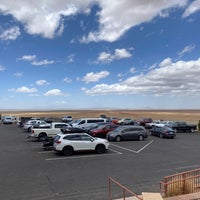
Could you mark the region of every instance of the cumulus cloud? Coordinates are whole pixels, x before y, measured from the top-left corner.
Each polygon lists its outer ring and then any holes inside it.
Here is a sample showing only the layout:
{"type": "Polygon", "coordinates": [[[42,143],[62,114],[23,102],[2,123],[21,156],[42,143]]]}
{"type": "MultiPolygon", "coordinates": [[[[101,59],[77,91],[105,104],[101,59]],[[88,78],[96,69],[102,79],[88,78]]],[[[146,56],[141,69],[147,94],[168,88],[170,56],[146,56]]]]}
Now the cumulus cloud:
{"type": "Polygon", "coordinates": [[[23,86],[21,87],[16,89],[12,88],[14,89],[9,89],[9,91],[20,93],[33,93],[37,92],[37,89],[33,87],[31,88],[25,87],[27,86],[23,86]]]}
{"type": "Polygon", "coordinates": [[[99,81],[99,80],[108,76],[109,76],[110,73],[107,71],[103,71],[95,73],[93,72],[87,73],[83,78],[82,80],[86,83],[95,82],[99,81]]]}
{"type": "MultiPolygon", "coordinates": [[[[100,9],[97,14],[99,26],[98,30],[89,32],[88,35],[83,36],[81,40],[83,42],[92,42],[105,41],[112,42],[117,40],[121,37],[131,28],[140,24],[150,21],[157,16],[162,17],[168,17],[172,8],[186,8],[183,17],[187,17],[200,9],[200,0],[191,1],[185,0],[172,0],[168,1],[164,0],[133,0],[135,1],[127,0],[122,0],[118,1],[114,0],[105,1],[99,0],[86,0],[82,1],[78,0],[59,0],[59,2],[52,0],[32,1],[22,0],[20,1],[2,1],[0,7],[1,12],[5,15],[12,15],[13,17],[24,25],[26,31],[30,34],[38,34],[46,38],[52,38],[56,36],[60,36],[63,32],[65,27],[63,18],[75,15],[79,13],[82,13],[86,15],[90,14],[91,8],[94,4],[98,4],[100,9]]],[[[10,38],[15,38],[20,35],[15,28],[15,36],[10,38]]]]}
{"type": "Polygon", "coordinates": [[[15,40],[21,35],[20,30],[18,26],[14,26],[10,28],[5,30],[2,30],[2,27],[0,30],[0,39],[3,40],[7,41],[8,40],[15,40]]]}
{"type": "Polygon", "coordinates": [[[128,78],[122,82],[109,85],[110,84],[100,84],[96,85],[90,89],[86,89],[82,90],[88,95],[124,94],[142,94],[146,95],[148,94],[161,95],[166,95],[164,94],[171,95],[200,95],[200,78],[199,80],[200,72],[200,57],[198,60],[184,61],[172,62],[170,58],[167,58],[160,63],[155,69],[150,70],[147,74],[143,74],[132,76],[128,78]]]}
{"type": "Polygon", "coordinates": [[[99,55],[96,62],[99,63],[109,63],[113,61],[114,60],[118,60],[131,57],[132,56],[130,52],[127,50],[123,48],[121,49],[115,49],[114,53],[112,55],[111,53],[103,52],[99,53],[99,55]]]}
{"type": "Polygon", "coordinates": [[[64,96],[64,93],[59,89],[53,89],[48,91],[43,95],[46,96],[64,96]]]}
{"type": "Polygon", "coordinates": [[[81,41],[86,43],[92,41],[96,42],[104,40],[110,42],[116,41],[128,31],[130,28],[146,22],[150,21],[157,16],[164,17],[168,16],[169,11],[173,7],[180,7],[185,6],[187,0],[180,1],[178,0],[171,1],[159,0],[161,1],[154,0],[148,1],[150,0],[137,0],[133,1],[127,0],[114,1],[116,0],[108,1],[102,1],[98,0],[101,9],[98,14],[99,18],[99,24],[100,22],[99,30],[94,32],[90,32],[88,35],[83,37],[81,41]]]}
{"type": "Polygon", "coordinates": [[[35,84],[41,86],[50,84],[45,80],[37,80],[35,84]]]}

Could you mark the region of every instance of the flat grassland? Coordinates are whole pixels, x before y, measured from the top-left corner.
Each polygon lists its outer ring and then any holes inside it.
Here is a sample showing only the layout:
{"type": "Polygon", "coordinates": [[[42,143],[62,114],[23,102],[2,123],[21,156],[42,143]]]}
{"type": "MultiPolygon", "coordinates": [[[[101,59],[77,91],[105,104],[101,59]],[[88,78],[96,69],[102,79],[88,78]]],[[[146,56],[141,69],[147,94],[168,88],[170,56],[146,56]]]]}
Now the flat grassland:
{"type": "Polygon", "coordinates": [[[56,119],[60,119],[65,115],[71,115],[74,119],[92,117],[98,117],[102,114],[104,114],[108,117],[127,118],[131,118],[135,120],[137,120],[144,117],[149,117],[155,120],[160,120],[158,119],[166,120],[170,120],[185,121],[189,123],[193,123],[197,124],[199,122],[200,118],[200,110],[124,110],[120,109],[122,110],[50,110],[52,111],[44,110],[31,110],[27,111],[7,110],[0,110],[0,114],[3,116],[6,115],[10,115],[20,117],[50,117],[56,119]]]}

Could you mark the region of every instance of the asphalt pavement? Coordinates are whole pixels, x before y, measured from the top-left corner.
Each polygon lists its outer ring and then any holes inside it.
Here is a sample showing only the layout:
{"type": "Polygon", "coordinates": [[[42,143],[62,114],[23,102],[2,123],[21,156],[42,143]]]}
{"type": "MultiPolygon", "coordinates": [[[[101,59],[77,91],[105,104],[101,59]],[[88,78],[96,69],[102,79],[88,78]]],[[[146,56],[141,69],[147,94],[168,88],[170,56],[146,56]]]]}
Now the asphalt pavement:
{"type": "MultiPolygon", "coordinates": [[[[28,140],[26,132],[15,124],[9,125],[0,124],[0,139],[1,145],[0,162],[0,200],[83,200],[93,199],[92,200],[108,200],[108,177],[111,177],[138,194],[142,192],[159,192],[159,181],[163,180],[164,176],[173,174],[179,172],[195,169],[200,167],[199,155],[200,149],[200,133],[178,133],[176,139],[161,139],[157,137],[150,136],[144,141],[111,142],[110,149],[107,153],[99,155],[94,153],[78,153],[69,157],[59,155],[52,151],[44,151],[42,148],[42,143],[35,140],[28,140]]],[[[113,198],[119,198],[121,194],[121,190],[113,185],[112,190],[113,198]]]]}

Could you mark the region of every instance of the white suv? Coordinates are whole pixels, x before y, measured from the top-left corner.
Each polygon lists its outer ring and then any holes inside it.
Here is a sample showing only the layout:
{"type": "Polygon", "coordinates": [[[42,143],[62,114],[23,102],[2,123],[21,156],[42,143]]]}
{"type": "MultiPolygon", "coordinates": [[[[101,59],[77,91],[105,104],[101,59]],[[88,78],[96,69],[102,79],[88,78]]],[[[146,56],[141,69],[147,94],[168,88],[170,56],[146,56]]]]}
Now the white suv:
{"type": "Polygon", "coordinates": [[[98,138],[94,138],[86,133],[72,133],[70,134],[59,134],[55,137],[54,142],[54,148],[56,151],[61,152],[66,156],[72,155],[74,151],[95,151],[100,154],[105,153],[106,150],[108,150],[109,144],[109,142],[105,139],[98,138]]]}

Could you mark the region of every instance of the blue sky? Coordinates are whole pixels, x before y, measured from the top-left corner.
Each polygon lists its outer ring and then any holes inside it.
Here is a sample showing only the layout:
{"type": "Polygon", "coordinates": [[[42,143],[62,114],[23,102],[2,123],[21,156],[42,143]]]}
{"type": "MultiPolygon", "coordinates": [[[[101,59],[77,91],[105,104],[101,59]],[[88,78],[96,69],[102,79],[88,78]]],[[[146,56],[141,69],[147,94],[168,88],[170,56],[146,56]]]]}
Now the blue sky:
{"type": "Polygon", "coordinates": [[[42,0],[38,1],[30,0],[6,1],[0,0],[0,78],[1,82],[0,93],[0,109],[135,109],[200,109],[200,103],[200,0],[159,0],[83,0],[42,0]]]}

